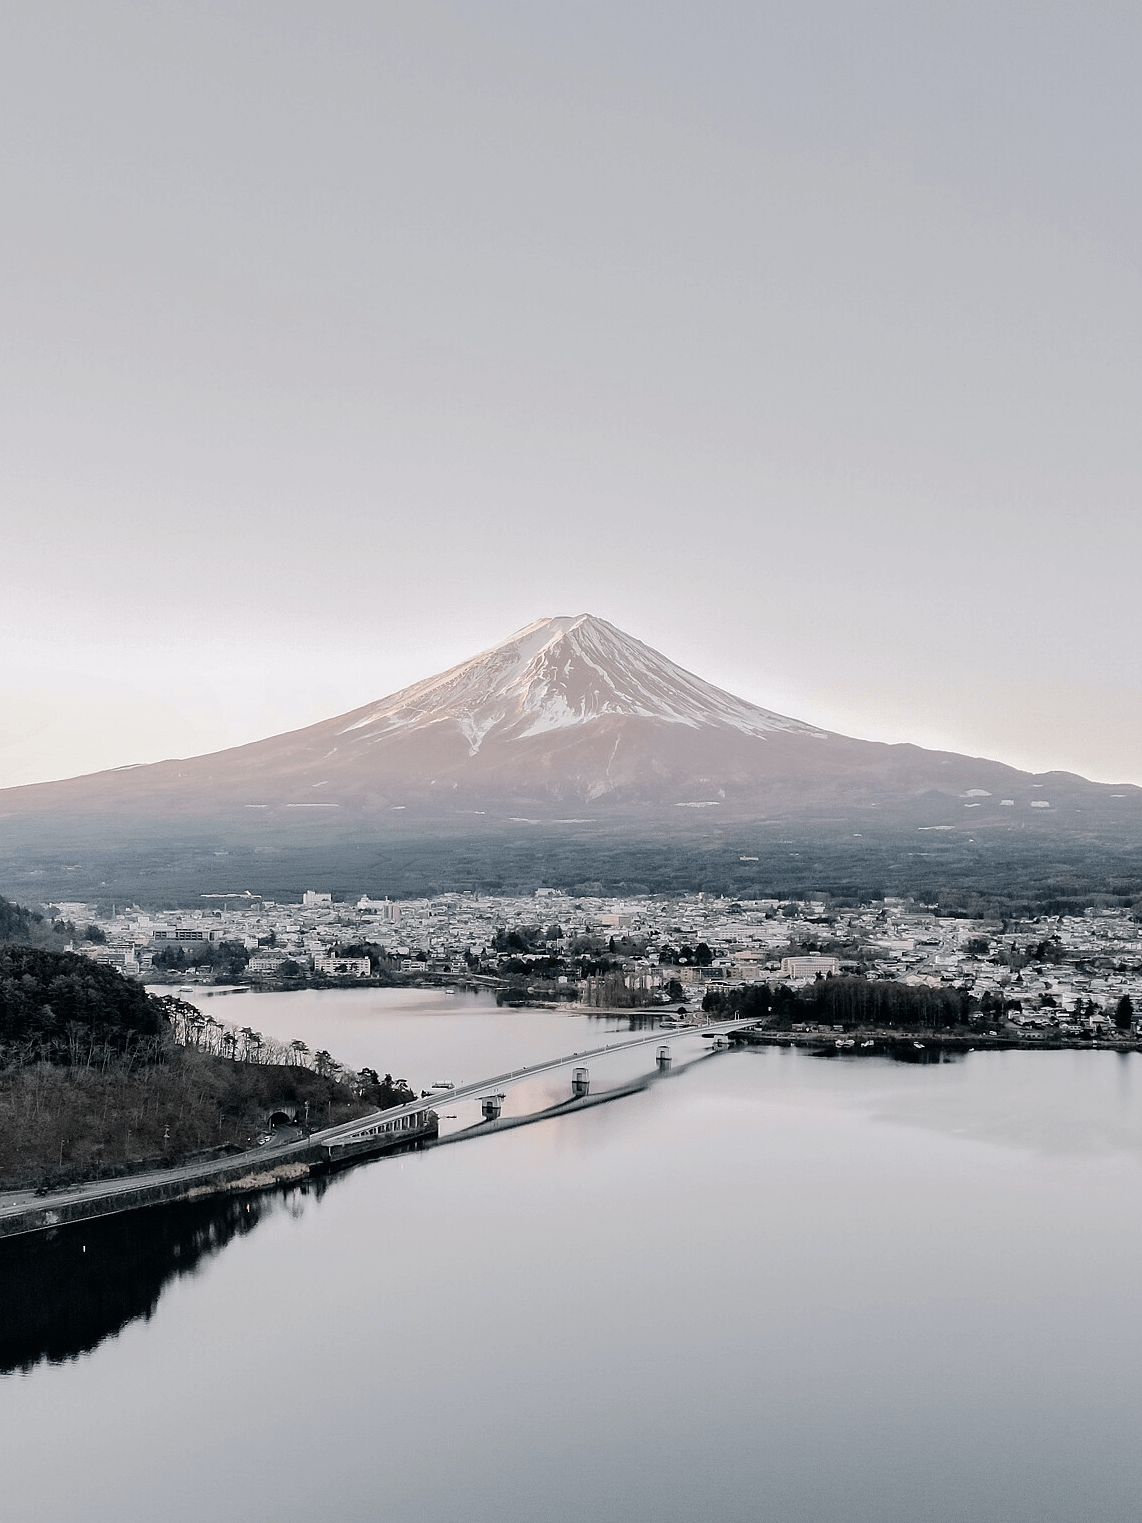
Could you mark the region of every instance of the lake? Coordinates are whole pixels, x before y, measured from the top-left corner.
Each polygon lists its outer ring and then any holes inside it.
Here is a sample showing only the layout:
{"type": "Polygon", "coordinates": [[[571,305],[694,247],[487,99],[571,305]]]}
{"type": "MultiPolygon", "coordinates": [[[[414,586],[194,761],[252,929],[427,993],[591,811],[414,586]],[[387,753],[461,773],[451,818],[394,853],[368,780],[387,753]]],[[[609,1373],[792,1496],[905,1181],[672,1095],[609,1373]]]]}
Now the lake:
{"type": "MultiPolygon", "coordinates": [[[[963,1061],[922,1066],[767,1049],[704,1054],[699,1038],[671,1036],[676,1070],[638,1093],[578,1114],[361,1167],[303,1192],[157,1211],[58,1234],[51,1242],[3,1245],[0,1279],[0,1443],[6,1516],[26,1520],[377,1519],[758,1520],[853,1523],[1136,1519],[1142,1472],[1135,1432],[1142,1403],[1142,1338],[1136,1304],[1142,1277],[1142,1058],[1098,1052],[969,1054],[963,1061]]],[[[468,1079],[617,1039],[624,1022],[499,1008],[475,997],[363,990],[203,1000],[214,1015],[427,1085],[468,1079]]],[[[653,1047],[591,1068],[593,1088],[653,1066],[653,1047]]]]}

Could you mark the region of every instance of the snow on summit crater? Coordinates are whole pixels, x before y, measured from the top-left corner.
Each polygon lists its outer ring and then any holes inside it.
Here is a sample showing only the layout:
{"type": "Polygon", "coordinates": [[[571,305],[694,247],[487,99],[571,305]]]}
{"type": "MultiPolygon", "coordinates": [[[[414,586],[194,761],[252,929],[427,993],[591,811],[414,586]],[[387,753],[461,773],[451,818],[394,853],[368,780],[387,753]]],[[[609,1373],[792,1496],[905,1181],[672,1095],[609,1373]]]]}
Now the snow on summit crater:
{"type": "Polygon", "coordinates": [[[357,715],[345,731],[364,739],[451,722],[461,729],[474,756],[489,735],[517,739],[584,725],[612,716],[638,717],[696,728],[728,728],[759,737],[777,731],[823,736],[823,731],[746,702],[696,677],[650,647],[596,616],[586,614],[540,619],[498,645],[449,670],[404,689],[357,715]]]}

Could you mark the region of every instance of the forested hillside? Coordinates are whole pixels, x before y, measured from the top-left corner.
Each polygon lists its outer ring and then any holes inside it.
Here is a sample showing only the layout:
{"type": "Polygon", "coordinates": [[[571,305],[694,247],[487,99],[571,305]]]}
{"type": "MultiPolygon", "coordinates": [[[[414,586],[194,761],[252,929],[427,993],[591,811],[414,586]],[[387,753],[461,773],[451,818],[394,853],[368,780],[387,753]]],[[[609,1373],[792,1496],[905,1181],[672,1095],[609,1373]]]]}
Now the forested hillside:
{"type": "Polygon", "coordinates": [[[36,920],[43,920],[21,906],[12,903],[0,896],[0,942],[17,941],[27,941],[31,939],[32,928],[36,920]]]}
{"type": "Polygon", "coordinates": [[[0,946],[0,1188],[55,1185],[177,1162],[208,1148],[246,1149],[263,1133],[271,1113],[285,1105],[318,1127],[414,1099],[406,1084],[365,1069],[359,1076],[344,1072],[328,1053],[317,1053],[310,1068],[305,1046],[264,1043],[254,1031],[243,1051],[257,1050],[261,1060],[241,1059],[236,1041],[223,1050],[204,1050],[201,1028],[223,1029],[180,1002],[149,997],[140,984],[82,956],[23,945],[0,946]]]}
{"type": "Polygon", "coordinates": [[[121,1053],[145,1039],[159,1040],[165,1027],[162,1008],[138,983],[125,978],[113,969],[76,954],[14,944],[0,947],[0,1045],[23,1046],[48,1061],[75,1061],[93,1045],[121,1053]]]}

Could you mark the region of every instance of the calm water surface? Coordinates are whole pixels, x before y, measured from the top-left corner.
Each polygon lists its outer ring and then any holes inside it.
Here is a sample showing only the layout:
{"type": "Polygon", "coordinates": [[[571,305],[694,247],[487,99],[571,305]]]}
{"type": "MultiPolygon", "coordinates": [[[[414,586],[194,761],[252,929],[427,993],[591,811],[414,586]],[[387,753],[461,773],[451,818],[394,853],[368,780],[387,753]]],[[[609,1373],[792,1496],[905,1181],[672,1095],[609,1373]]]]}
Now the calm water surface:
{"type": "Polygon", "coordinates": [[[492,994],[408,989],[351,989],[219,996],[186,995],[206,1013],[231,1025],[248,1026],[281,1042],[302,1039],[313,1052],[323,1048],[354,1070],[367,1066],[405,1079],[419,1091],[440,1080],[461,1084],[615,1039],[629,1030],[631,1020],[568,1014],[567,1009],[527,1010],[497,1007],[492,994]]]}
{"type": "MultiPolygon", "coordinates": [[[[0,1254],[0,1441],[5,1516],[23,1520],[275,1519],[732,1520],[1135,1520],[1142,1472],[1137,1433],[1142,1407],[1142,1062],[1101,1052],[982,1055],[927,1068],[756,1050],[704,1058],[637,1094],[587,1112],[358,1169],[315,1192],[149,1214],[0,1254]]],[[[319,1022],[335,1055],[427,1082],[464,1079],[608,1039],[582,1019],[354,993],[241,998],[214,1013],[315,1045],[304,1020],[319,1022]],[[291,999],[279,1033],[262,1001],[291,999]]]]}

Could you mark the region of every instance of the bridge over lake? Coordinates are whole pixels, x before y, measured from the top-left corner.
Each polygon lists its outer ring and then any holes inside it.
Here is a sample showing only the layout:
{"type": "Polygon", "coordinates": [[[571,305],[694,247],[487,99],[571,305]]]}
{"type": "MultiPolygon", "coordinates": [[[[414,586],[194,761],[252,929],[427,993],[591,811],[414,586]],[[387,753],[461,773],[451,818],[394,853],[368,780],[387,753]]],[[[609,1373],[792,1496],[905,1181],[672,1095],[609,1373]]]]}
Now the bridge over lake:
{"type": "MultiPolygon", "coordinates": [[[[564,1055],[464,1085],[441,1090],[402,1107],[378,1112],[313,1134],[307,1141],[320,1147],[330,1162],[338,1162],[435,1133],[437,1119],[435,1106],[478,1099],[484,1101],[483,1116],[485,1124],[499,1120],[506,1088],[570,1067],[574,1069],[570,1098],[585,1101],[589,1092],[589,1063],[657,1044],[655,1067],[659,1072],[669,1068],[672,1058],[669,1041],[691,1036],[723,1041],[730,1032],[756,1023],[738,1019],[697,1026],[685,1025],[672,1027],[564,1055]]],[[[595,1100],[614,1098],[643,1086],[643,1081],[602,1092],[595,1100]]],[[[540,1119],[550,1111],[544,1110],[522,1119],[540,1119]]],[[[470,1128],[459,1136],[470,1135],[478,1128],[470,1128]]]]}
{"type": "Polygon", "coordinates": [[[248,1151],[114,1179],[98,1180],[39,1196],[29,1190],[0,1193],[0,1238],[53,1229],[75,1222],[229,1190],[257,1189],[304,1179],[315,1165],[335,1167],[425,1142],[456,1141],[504,1126],[526,1124],[576,1108],[613,1099],[645,1087],[652,1075],[669,1069],[672,1060],[670,1041],[698,1038],[724,1040],[729,1032],[755,1023],[746,1019],[698,1025],[675,1026],[571,1053],[428,1095],[401,1107],[380,1111],[292,1140],[268,1143],[248,1151]],[[571,1067],[572,1079],[567,1100],[534,1113],[499,1119],[508,1088],[571,1067]],[[646,1074],[590,1096],[590,1064],[656,1044],[658,1049],[646,1074]],[[458,1103],[481,1100],[482,1121],[439,1139],[437,1105],[458,1103]]]}

